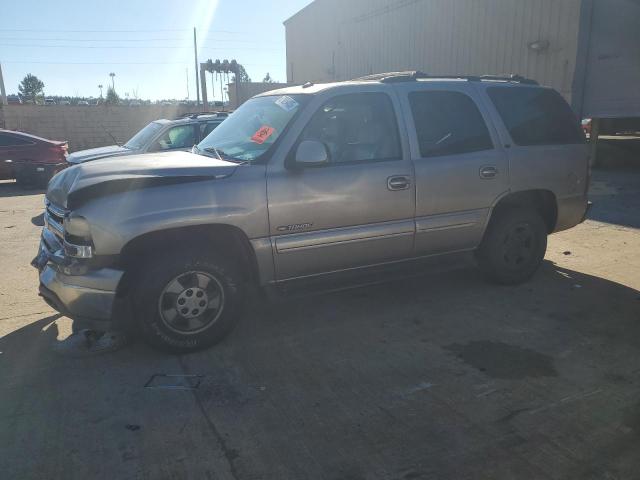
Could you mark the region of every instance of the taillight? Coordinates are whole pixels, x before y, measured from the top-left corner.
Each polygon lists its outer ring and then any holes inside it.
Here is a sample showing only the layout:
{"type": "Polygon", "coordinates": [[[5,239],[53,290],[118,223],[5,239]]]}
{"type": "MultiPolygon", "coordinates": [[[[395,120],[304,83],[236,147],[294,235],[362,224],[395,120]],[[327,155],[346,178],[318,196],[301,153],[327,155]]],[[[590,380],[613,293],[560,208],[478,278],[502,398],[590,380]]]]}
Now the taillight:
{"type": "Polygon", "coordinates": [[[64,143],[66,144],[55,145],[50,148],[51,151],[56,154],[61,156],[66,157],[68,153],[68,144],[64,143]]]}

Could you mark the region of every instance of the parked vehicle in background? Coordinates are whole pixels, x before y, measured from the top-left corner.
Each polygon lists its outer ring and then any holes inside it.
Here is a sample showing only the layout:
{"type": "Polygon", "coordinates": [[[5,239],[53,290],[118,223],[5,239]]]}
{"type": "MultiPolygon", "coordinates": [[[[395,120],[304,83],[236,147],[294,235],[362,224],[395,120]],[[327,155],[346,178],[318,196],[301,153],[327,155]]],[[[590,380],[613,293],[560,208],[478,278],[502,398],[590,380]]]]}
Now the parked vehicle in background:
{"type": "Polygon", "coordinates": [[[71,102],[68,100],[60,100],[59,103],[59,105],[71,105],[71,102]]]}
{"type": "Polygon", "coordinates": [[[77,105],[80,106],[88,106],[89,104],[89,102],[85,100],[80,100],[77,105]]]}
{"type": "Polygon", "coordinates": [[[56,103],[55,99],[51,98],[46,98],[44,102],[44,105],[56,105],[56,103]]]}
{"type": "Polygon", "coordinates": [[[169,120],[163,119],[152,122],[141,130],[123,145],[113,145],[74,152],[67,157],[70,164],[76,164],[109,157],[117,157],[152,152],[172,151],[181,150],[187,151],[206,137],[212,131],[227,117],[226,113],[211,112],[187,114],[177,120],[169,120]]]}
{"type": "Polygon", "coordinates": [[[25,133],[0,129],[0,179],[10,179],[15,178],[18,184],[23,187],[30,186],[44,188],[52,176],[67,166],[66,160],[68,145],[66,141],[53,141],[25,133]]]}
{"type": "Polygon", "coordinates": [[[7,103],[10,105],[18,105],[22,104],[22,102],[21,98],[17,95],[8,95],[7,98],[7,103]]]}
{"type": "Polygon", "coordinates": [[[210,346],[232,329],[253,285],[274,292],[304,286],[313,290],[357,284],[402,268],[446,255],[473,253],[486,278],[501,284],[519,284],[534,275],[545,255],[548,234],[573,227],[584,219],[587,209],[588,149],[578,121],[560,93],[520,77],[431,77],[415,72],[397,72],[370,76],[346,82],[285,88],[253,96],[190,152],[174,152],[95,162],[70,168],[52,179],[46,197],[46,225],[35,264],[40,270],[40,293],[53,307],[74,319],[89,320],[101,330],[135,327],[151,345],[180,353],[210,346]]]}

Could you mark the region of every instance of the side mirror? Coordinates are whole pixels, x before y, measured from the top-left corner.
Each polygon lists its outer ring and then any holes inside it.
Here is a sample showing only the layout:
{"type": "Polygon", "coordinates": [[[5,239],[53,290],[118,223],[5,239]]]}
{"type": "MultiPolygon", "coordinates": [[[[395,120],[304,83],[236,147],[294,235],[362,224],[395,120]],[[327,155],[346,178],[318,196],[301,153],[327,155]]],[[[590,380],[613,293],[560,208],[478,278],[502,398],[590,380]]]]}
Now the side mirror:
{"type": "Polygon", "coordinates": [[[304,140],[298,146],[295,156],[295,164],[300,167],[312,167],[324,165],[329,163],[329,153],[325,144],[319,141],[313,140],[304,140]]]}

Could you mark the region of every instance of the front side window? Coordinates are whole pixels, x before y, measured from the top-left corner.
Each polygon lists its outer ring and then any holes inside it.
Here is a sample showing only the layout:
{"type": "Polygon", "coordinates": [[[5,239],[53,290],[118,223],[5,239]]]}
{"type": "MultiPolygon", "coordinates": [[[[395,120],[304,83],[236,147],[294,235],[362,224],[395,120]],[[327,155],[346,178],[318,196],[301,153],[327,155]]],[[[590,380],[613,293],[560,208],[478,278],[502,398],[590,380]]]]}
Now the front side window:
{"type": "Polygon", "coordinates": [[[163,134],[156,143],[156,149],[159,150],[184,149],[193,147],[196,143],[195,130],[193,125],[181,125],[179,126],[173,127],[163,134]]]}
{"type": "Polygon", "coordinates": [[[585,138],[579,125],[578,120],[569,106],[559,93],[552,89],[518,86],[520,87],[491,87],[487,89],[488,94],[515,143],[522,146],[543,145],[572,144],[585,143],[585,138]]]}
{"type": "Polygon", "coordinates": [[[163,127],[161,123],[152,122],[146,126],[135,135],[123,146],[129,149],[137,150],[147,146],[156,135],[163,127]]]}
{"type": "Polygon", "coordinates": [[[314,115],[302,133],[300,141],[313,140],[324,143],[329,153],[330,164],[338,164],[396,159],[402,157],[396,118],[388,95],[381,93],[361,93],[337,96],[325,103],[314,115]]]}
{"type": "Polygon", "coordinates": [[[493,149],[493,144],[485,122],[474,101],[464,93],[449,91],[417,91],[409,93],[409,101],[415,126],[421,157],[428,157],[461,154],[493,149]]]}
{"type": "Polygon", "coordinates": [[[254,97],[243,104],[232,114],[221,123],[204,139],[197,146],[194,152],[233,161],[250,162],[256,162],[265,154],[283,133],[297,113],[301,110],[308,100],[308,95],[272,95],[266,96],[254,97]]]}

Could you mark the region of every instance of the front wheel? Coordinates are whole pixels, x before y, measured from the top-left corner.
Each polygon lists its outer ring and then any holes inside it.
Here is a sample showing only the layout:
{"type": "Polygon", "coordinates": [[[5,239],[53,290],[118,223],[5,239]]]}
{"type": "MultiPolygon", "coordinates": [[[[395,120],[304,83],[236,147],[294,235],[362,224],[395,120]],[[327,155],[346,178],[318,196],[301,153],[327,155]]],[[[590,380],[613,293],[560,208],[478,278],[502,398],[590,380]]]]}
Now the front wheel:
{"type": "Polygon", "coordinates": [[[233,262],[207,254],[199,254],[195,249],[187,253],[177,253],[169,252],[165,255],[149,260],[140,267],[140,273],[134,281],[132,302],[138,328],[146,342],[155,347],[175,353],[183,353],[206,348],[222,340],[234,327],[238,318],[244,290],[242,280],[233,262]]]}
{"type": "Polygon", "coordinates": [[[532,277],[543,261],[547,245],[547,231],[545,223],[539,214],[535,210],[527,208],[506,208],[496,212],[490,222],[482,242],[476,253],[476,257],[480,268],[489,279],[497,283],[506,285],[523,283],[532,277]]]}

